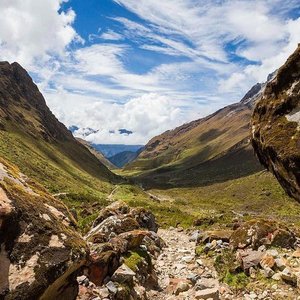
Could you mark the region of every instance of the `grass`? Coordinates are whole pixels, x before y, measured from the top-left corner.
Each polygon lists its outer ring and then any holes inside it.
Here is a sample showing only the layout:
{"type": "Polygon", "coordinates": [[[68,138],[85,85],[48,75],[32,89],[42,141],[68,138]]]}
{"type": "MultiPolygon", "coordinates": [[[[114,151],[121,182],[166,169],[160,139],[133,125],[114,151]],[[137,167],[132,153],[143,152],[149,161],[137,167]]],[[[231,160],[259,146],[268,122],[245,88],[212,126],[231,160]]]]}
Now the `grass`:
{"type": "MultiPolygon", "coordinates": [[[[48,142],[40,138],[35,138],[16,127],[13,128],[6,124],[6,131],[0,131],[0,157],[2,157],[11,164],[16,165],[20,171],[34,181],[40,184],[53,194],[60,193],[67,193],[61,199],[71,208],[75,208],[79,217],[79,224],[82,229],[91,223],[91,215],[83,217],[81,213],[83,209],[87,209],[97,202],[99,209],[107,205],[107,197],[114,188],[112,181],[114,177],[108,170],[101,166],[97,160],[79,144],[78,147],[72,142],[67,140],[64,142],[48,142]]],[[[9,169],[13,171],[14,167],[9,169]]]]}
{"type": "Polygon", "coordinates": [[[300,226],[299,214],[300,212],[300,207],[298,203],[287,195],[270,172],[263,171],[249,176],[227,181],[222,183],[218,183],[203,187],[180,188],[166,189],[162,190],[158,189],[150,190],[150,192],[163,198],[171,197],[174,200],[172,204],[183,213],[179,221],[192,225],[191,220],[188,216],[204,216],[212,217],[223,213],[223,217],[216,221],[219,224],[228,224],[231,218],[236,217],[236,214],[244,214],[246,218],[251,218],[255,216],[265,216],[300,226]]]}
{"type": "Polygon", "coordinates": [[[142,261],[145,260],[149,263],[151,264],[151,259],[148,254],[147,251],[144,251],[140,249],[136,249],[138,250],[130,251],[125,256],[124,262],[133,272],[137,271],[142,261]]]}

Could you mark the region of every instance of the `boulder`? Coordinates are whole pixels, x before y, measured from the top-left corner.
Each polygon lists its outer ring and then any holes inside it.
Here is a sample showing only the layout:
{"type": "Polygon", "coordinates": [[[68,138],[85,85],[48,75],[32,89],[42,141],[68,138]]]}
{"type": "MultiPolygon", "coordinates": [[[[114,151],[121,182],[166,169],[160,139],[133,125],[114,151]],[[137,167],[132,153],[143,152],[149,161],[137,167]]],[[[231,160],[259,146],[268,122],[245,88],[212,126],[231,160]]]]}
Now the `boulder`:
{"type": "Polygon", "coordinates": [[[126,232],[119,235],[118,237],[127,241],[127,249],[130,250],[136,248],[140,246],[143,240],[146,236],[148,236],[149,231],[138,230],[134,230],[132,231],[126,232]]]}
{"type": "Polygon", "coordinates": [[[201,240],[202,243],[210,243],[215,240],[217,241],[220,240],[223,242],[229,242],[232,234],[234,232],[231,230],[216,230],[212,231],[207,231],[202,233],[201,240]]]}
{"type": "Polygon", "coordinates": [[[129,216],[123,215],[114,215],[107,218],[102,222],[95,227],[91,229],[89,233],[87,234],[86,238],[89,239],[96,234],[100,233],[104,234],[106,238],[109,238],[112,233],[116,234],[116,235],[120,234],[124,232],[131,231],[137,229],[140,227],[137,221],[133,218],[129,216]]]}
{"type": "Polygon", "coordinates": [[[205,300],[208,299],[218,300],[220,299],[219,295],[219,291],[218,288],[211,288],[207,289],[196,291],[195,295],[195,299],[205,300]]]}
{"type": "Polygon", "coordinates": [[[250,247],[254,249],[258,249],[262,245],[276,246],[281,247],[288,248],[292,248],[296,242],[296,238],[293,232],[292,232],[286,227],[274,221],[268,220],[259,219],[255,219],[250,221],[246,222],[237,229],[233,233],[230,239],[230,244],[234,249],[250,247]]]}
{"type": "Polygon", "coordinates": [[[92,227],[93,228],[100,224],[101,223],[106,219],[111,216],[118,215],[126,214],[129,213],[130,209],[128,205],[125,202],[121,201],[117,201],[115,202],[101,210],[98,216],[95,220],[92,227]]]}
{"type": "Polygon", "coordinates": [[[156,222],[155,217],[151,211],[144,209],[146,208],[142,208],[138,207],[140,208],[134,208],[130,211],[130,215],[137,221],[140,226],[141,227],[149,230],[150,231],[157,232],[158,230],[158,225],[156,222]]]}
{"type": "Polygon", "coordinates": [[[241,250],[237,252],[237,259],[240,263],[242,269],[247,273],[249,273],[249,269],[252,267],[257,267],[261,261],[263,257],[264,253],[260,251],[256,251],[249,249],[245,250],[241,250]]]}
{"type": "Polygon", "coordinates": [[[134,271],[133,271],[125,264],[123,264],[116,270],[112,276],[112,280],[119,283],[132,283],[133,281],[134,276],[136,275],[134,271]]]}
{"type": "Polygon", "coordinates": [[[99,254],[95,253],[91,255],[89,262],[88,271],[88,277],[91,282],[98,286],[102,285],[104,280],[107,275],[112,276],[115,271],[119,266],[119,255],[115,251],[109,250],[110,251],[106,251],[99,254]]]}
{"type": "Polygon", "coordinates": [[[33,188],[29,180],[15,168],[12,170],[10,165],[1,160],[0,167],[0,264],[1,268],[0,277],[0,299],[7,299],[75,299],[78,292],[78,283],[76,278],[82,267],[86,262],[88,255],[88,250],[85,242],[75,230],[75,220],[66,207],[58,200],[54,198],[36,184],[33,188]]]}
{"type": "Polygon", "coordinates": [[[282,67],[278,71],[275,79],[268,83],[262,97],[258,102],[254,110],[252,118],[252,143],[255,151],[261,163],[276,176],[279,182],[288,194],[300,202],[300,112],[299,114],[300,106],[300,45],[294,53],[293,53],[282,67]]]}

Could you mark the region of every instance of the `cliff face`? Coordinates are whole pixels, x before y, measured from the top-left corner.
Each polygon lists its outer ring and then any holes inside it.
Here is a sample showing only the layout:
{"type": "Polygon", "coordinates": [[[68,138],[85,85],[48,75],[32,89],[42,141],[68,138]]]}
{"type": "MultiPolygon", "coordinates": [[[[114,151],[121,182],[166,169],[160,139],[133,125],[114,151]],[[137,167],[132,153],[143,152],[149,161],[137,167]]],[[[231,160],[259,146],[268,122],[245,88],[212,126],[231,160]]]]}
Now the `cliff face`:
{"type": "Polygon", "coordinates": [[[27,132],[35,136],[40,135],[47,140],[61,140],[72,139],[72,135],[63,124],[58,121],[47,106],[44,98],[25,69],[24,69],[17,63],[0,62],[0,117],[12,121],[26,129],[27,132]]]}
{"type": "Polygon", "coordinates": [[[78,169],[83,171],[104,181],[116,180],[116,176],[109,171],[90,151],[75,139],[69,130],[60,122],[57,119],[48,107],[44,98],[26,70],[17,63],[0,62],[0,156],[4,157],[11,162],[17,164],[23,172],[29,171],[29,175],[34,178],[42,181],[49,177],[53,178],[55,173],[61,174],[61,170],[58,171],[52,170],[47,173],[45,169],[45,162],[41,162],[43,157],[46,162],[52,161],[51,167],[57,166],[60,170],[64,164],[63,170],[69,172],[78,179],[78,169]],[[41,173],[45,173],[38,178],[37,173],[37,169],[41,169],[41,173]],[[71,164],[71,168],[64,165],[66,161],[71,164]],[[25,155],[31,153],[27,159],[25,155]],[[31,172],[34,168],[36,172],[31,172]]]}
{"type": "Polygon", "coordinates": [[[279,70],[276,77],[268,84],[262,97],[256,106],[252,118],[252,140],[253,146],[262,164],[268,168],[276,176],[280,183],[288,194],[300,202],[300,44],[298,49],[294,52],[283,66],[279,70]]]}

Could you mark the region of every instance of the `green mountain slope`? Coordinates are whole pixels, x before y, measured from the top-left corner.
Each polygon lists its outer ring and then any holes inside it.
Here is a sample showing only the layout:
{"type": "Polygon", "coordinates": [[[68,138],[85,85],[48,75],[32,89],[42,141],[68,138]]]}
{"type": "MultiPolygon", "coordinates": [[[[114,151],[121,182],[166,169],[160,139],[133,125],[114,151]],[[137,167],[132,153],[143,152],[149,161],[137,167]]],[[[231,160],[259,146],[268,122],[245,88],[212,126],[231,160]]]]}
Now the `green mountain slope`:
{"type": "Polygon", "coordinates": [[[58,121],[48,108],[42,95],[26,71],[16,63],[10,64],[6,62],[0,62],[0,156],[17,165],[24,174],[39,182],[52,193],[64,193],[66,203],[88,202],[104,200],[113,188],[113,183],[118,182],[119,178],[111,172],[84,146],[76,140],[63,124],[58,121]]]}
{"type": "Polygon", "coordinates": [[[250,133],[249,124],[254,104],[264,88],[265,84],[256,84],[244,97],[241,102],[228,106],[205,118],[185,124],[173,130],[164,133],[150,140],[136,160],[125,167],[125,171],[135,173],[137,180],[142,181],[145,185],[156,186],[175,186],[179,185],[188,186],[201,186],[215,182],[220,182],[252,174],[262,169],[258,161],[254,155],[250,142],[250,133]]]}

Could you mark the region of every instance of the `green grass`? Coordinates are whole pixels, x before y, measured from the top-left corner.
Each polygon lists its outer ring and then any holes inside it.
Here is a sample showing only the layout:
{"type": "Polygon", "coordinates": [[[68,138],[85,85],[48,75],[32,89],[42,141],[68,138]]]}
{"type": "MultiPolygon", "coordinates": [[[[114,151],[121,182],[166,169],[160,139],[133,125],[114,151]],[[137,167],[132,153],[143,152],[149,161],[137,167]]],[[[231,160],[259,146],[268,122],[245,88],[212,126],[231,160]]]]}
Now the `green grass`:
{"type": "Polygon", "coordinates": [[[179,221],[192,225],[191,220],[188,216],[192,216],[213,217],[219,214],[224,214],[216,223],[219,224],[226,224],[234,217],[236,217],[235,213],[245,214],[245,218],[250,218],[260,216],[277,219],[294,225],[300,226],[299,213],[300,215],[300,207],[298,203],[287,195],[270,172],[263,171],[250,176],[202,187],[180,188],[166,189],[162,190],[158,189],[152,190],[150,192],[161,197],[169,197],[175,200],[171,203],[184,214],[179,221]]]}
{"type": "Polygon", "coordinates": [[[79,224],[82,229],[91,223],[92,216],[81,217],[81,211],[92,206],[96,201],[99,205],[99,208],[107,205],[107,197],[115,186],[111,181],[114,177],[103,167],[99,163],[96,159],[79,144],[78,147],[72,141],[58,142],[48,142],[40,138],[36,138],[28,134],[17,128],[10,128],[7,124],[6,131],[0,131],[0,157],[6,158],[5,160],[18,167],[20,171],[34,181],[40,184],[53,194],[60,193],[66,193],[62,200],[71,208],[76,209],[79,217],[79,224]]]}
{"type": "Polygon", "coordinates": [[[139,267],[142,261],[145,260],[150,264],[151,264],[151,259],[146,251],[140,249],[136,249],[138,250],[130,251],[126,254],[124,258],[124,262],[129,268],[135,272],[139,267]]]}

